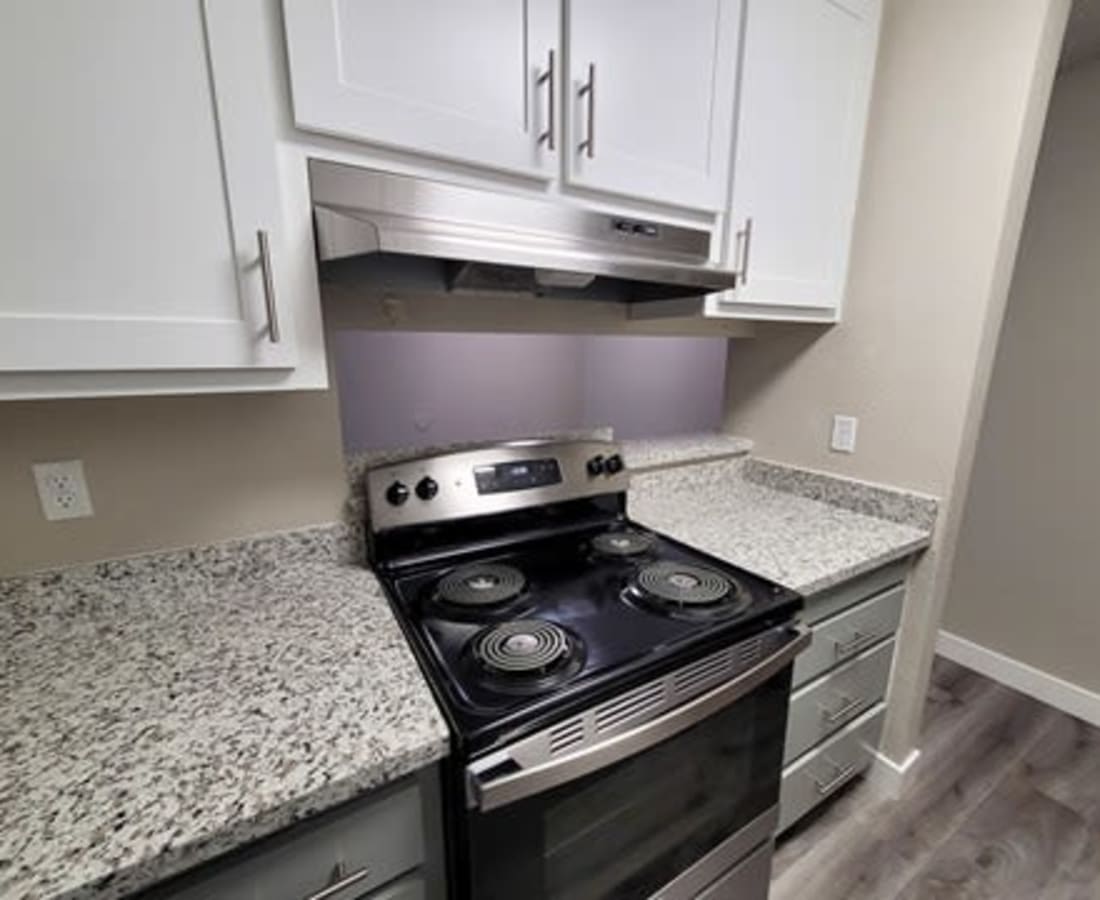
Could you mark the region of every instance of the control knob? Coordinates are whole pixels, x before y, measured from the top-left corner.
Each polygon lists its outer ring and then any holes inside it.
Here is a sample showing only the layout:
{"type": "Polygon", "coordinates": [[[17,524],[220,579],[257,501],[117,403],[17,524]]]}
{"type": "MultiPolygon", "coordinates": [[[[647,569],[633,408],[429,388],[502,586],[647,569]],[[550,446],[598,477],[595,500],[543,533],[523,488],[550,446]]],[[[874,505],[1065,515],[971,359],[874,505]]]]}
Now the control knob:
{"type": "Polygon", "coordinates": [[[604,469],[604,457],[600,454],[589,459],[586,464],[586,469],[590,477],[594,477],[603,473],[604,469]]]}
{"type": "Polygon", "coordinates": [[[409,488],[403,483],[399,481],[394,481],[387,489],[385,493],[386,500],[393,506],[399,506],[403,504],[408,500],[410,493],[409,488]]]}
{"type": "Polygon", "coordinates": [[[604,470],[609,475],[616,475],[624,469],[624,462],[622,458],[619,454],[615,454],[608,457],[604,462],[604,470]]]}
{"type": "Polygon", "coordinates": [[[425,476],[416,484],[415,491],[417,497],[424,501],[428,501],[435,497],[439,489],[438,483],[434,479],[429,476],[425,476]]]}

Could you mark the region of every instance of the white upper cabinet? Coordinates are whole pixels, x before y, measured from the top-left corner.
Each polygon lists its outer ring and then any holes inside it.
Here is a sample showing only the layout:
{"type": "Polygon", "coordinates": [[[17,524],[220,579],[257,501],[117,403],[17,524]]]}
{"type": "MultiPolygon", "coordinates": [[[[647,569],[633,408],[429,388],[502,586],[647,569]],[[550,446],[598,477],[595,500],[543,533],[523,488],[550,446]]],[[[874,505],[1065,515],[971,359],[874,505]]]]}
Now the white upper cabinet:
{"type": "Polygon", "coordinates": [[[742,0],[588,0],[564,4],[559,0],[408,0],[388,4],[362,0],[283,0],[295,122],[302,129],[579,188],[643,201],[709,212],[726,209],[742,0]]]}
{"type": "Polygon", "coordinates": [[[265,72],[252,0],[112,0],[53,2],[9,0],[0,5],[0,112],[6,129],[0,179],[0,396],[33,396],[208,389],[223,380],[228,389],[280,386],[297,364],[295,313],[285,282],[285,255],[270,113],[271,85],[257,74],[265,72]]]}
{"type": "Polygon", "coordinates": [[[565,180],[572,185],[701,210],[724,210],[728,196],[731,134],[734,114],[738,47],[742,7],[741,0],[572,0],[566,4],[568,63],[565,180]]]}
{"type": "Polygon", "coordinates": [[[304,129],[520,174],[551,178],[557,174],[558,127],[555,116],[560,100],[555,94],[560,83],[560,7],[557,0],[411,0],[385,3],[372,0],[283,0],[296,125],[304,129]]]}
{"type": "Polygon", "coordinates": [[[836,319],[845,287],[880,18],[880,0],[747,0],[747,8],[729,225],[729,263],[747,276],[738,290],[711,298],[713,313],[785,318],[836,319]]]}

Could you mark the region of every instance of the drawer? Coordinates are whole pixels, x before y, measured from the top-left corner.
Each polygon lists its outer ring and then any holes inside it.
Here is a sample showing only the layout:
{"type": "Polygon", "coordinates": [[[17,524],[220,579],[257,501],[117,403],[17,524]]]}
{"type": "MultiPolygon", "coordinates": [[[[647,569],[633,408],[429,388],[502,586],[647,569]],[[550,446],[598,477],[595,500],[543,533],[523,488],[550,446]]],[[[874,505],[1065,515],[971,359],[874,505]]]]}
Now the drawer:
{"type": "Polygon", "coordinates": [[[304,900],[348,877],[347,888],[329,895],[328,900],[354,900],[377,896],[386,900],[409,900],[423,896],[423,882],[418,876],[405,884],[393,880],[418,868],[424,860],[424,825],[420,787],[412,780],[303,823],[228,858],[202,868],[151,896],[168,900],[304,900]],[[351,877],[366,870],[360,879],[351,877]]]}
{"type": "Polygon", "coordinates": [[[853,607],[814,625],[811,645],[796,659],[793,675],[793,686],[798,687],[890,636],[896,631],[900,618],[905,592],[904,583],[888,589],[853,607]]]}
{"type": "Polygon", "coordinates": [[[770,839],[735,866],[705,888],[696,896],[696,900],[728,900],[733,897],[739,900],[767,900],[769,892],[773,849],[772,841],[770,839]]]}
{"type": "Polygon", "coordinates": [[[872,751],[876,749],[885,715],[885,705],[879,704],[818,747],[792,763],[783,772],[780,797],[780,816],[777,833],[781,833],[848,782],[866,769],[870,762],[872,751]]]}
{"type": "Polygon", "coordinates": [[[783,763],[789,763],[862,714],[884,698],[888,683],[895,641],[888,640],[868,650],[818,679],[803,686],[792,694],[783,763]]]}
{"type": "Polygon", "coordinates": [[[907,558],[864,574],[838,585],[807,597],[806,605],[801,617],[803,622],[813,625],[888,589],[896,586],[904,582],[911,566],[911,559],[907,558]]]}

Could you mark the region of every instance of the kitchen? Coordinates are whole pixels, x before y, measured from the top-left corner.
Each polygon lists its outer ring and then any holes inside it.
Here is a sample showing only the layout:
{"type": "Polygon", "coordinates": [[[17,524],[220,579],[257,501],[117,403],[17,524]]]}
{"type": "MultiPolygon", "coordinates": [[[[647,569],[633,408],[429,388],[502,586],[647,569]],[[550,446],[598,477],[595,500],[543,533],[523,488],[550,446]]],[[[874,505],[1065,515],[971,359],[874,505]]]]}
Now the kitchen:
{"type": "MultiPolygon", "coordinates": [[[[992,635],[980,595],[1012,596],[982,580],[1005,551],[1003,482],[992,428],[1009,429],[1015,408],[1001,372],[1029,361],[1011,337],[1028,243],[1028,199],[1049,101],[1088,68],[1094,3],[864,2],[423,5],[257,0],[157,6],[119,0],[101,7],[10,3],[2,14],[9,158],[0,327],[0,590],[5,628],[0,895],[18,897],[766,896],[771,868],[773,896],[825,896],[786,848],[829,844],[835,810],[907,797],[936,755],[922,733],[934,653],[1095,723],[1087,652],[1062,660],[1073,636],[1027,626],[992,635]],[[476,551],[473,543],[537,518],[643,540],[689,592],[693,565],[757,596],[706,622],[644,610],[648,596],[607,608],[609,629],[669,652],[610,672],[562,667],[560,682],[477,735],[464,721],[407,578],[476,551]],[[751,628],[778,641],[762,685],[723,707],[736,716],[772,696],[759,741],[720,749],[763,769],[749,780],[703,761],[702,727],[674,715],[744,681],[732,670],[676,703],[620,724],[612,737],[671,728],[633,760],[696,746],[617,785],[630,760],[585,770],[577,792],[556,781],[544,810],[520,786],[554,765],[510,757],[500,786],[486,760],[542,727],[672,676],[751,628]],[[648,780],[686,768],[720,814],[682,809],[664,831],[643,815],[648,780]],[[598,829],[587,806],[602,796],[643,834],[544,857],[563,828],[598,829]],[[430,214],[399,207],[407,184],[440,190],[430,214]],[[757,584],[805,596],[801,613],[755,593],[757,584]],[[475,482],[456,514],[446,489],[472,472],[475,482]],[[1057,74],[1063,33],[1081,58],[1057,74]],[[547,443],[468,450],[527,436],[547,443]],[[706,838],[688,841],[693,812],[706,838]]],[[[573,544],[557,567],[526,561],[544,585],[573,571],[573,544]]],[[[1089,621],[1066,583],[1062,618],[1087,635],[1089,621]]],[[[585,530],[583,566],[615,567],[585,530]]],[[[571,749],[591,767],[607,741],[571,749]]],[[[1039,535],[1012,536],[1041,562],[1039,535]]],[[[933,895],[918,871],[906,897],[933,895]]],[[[604,647],[586,632],[589,667],[604,647]]],[[[523,631],[505,649],[535,647],[523,631]]]]}

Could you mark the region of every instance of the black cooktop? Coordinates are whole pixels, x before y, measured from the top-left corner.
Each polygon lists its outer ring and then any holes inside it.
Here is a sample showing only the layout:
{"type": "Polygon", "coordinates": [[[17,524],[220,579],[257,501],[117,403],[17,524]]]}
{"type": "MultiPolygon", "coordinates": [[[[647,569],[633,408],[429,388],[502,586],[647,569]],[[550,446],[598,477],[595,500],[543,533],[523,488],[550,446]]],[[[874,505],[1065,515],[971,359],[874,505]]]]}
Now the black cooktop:
{"type": "Polygon", "coordinates": [[[542,536],[493,552],[463,553],[393,570],[384,575],[397,611],[461,744],[468,753],[537,729],[549,718],[564,715],[642,681],[675,656],[685,662],[790,618],[802,602],[798,595],[631,522],[621,515],[582,529],[542,536]]]}

